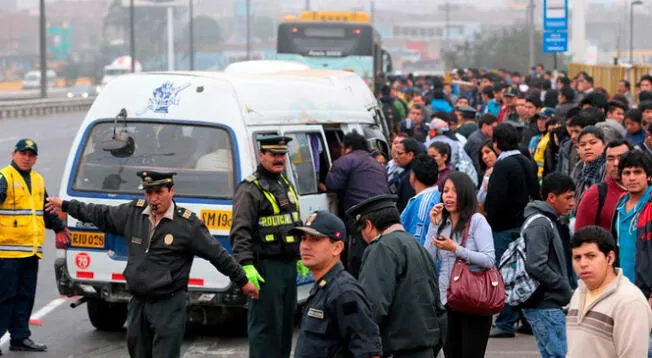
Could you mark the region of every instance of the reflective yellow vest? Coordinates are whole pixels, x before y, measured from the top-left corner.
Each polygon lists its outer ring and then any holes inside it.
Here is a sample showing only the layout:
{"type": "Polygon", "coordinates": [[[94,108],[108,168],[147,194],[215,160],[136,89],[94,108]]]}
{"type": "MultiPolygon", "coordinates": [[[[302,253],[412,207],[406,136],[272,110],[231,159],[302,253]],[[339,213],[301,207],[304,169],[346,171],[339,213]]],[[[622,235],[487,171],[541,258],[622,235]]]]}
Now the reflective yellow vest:
{"type": "MultiPolygon", "coordinates": [[[[260,217],[258,223],[260,228],[259,230],[263,240],[267,243],[273,242],[279,238],[278,228],[286,227],[291,228],[300,223],[299,201],[299,197],[290,182],[281,174],[281,178],[288,187],[288,200],[295,206],[296,210],[286,213],[282,213],[276,198],[273,193],[265,190],[261,185],[258,179],[254,174],[245,180],[253,183],[263,194],[272,207],[273,211],[273,215],[265,216],[260,217]]],[[[292,235],[286,235],[282,238],[287,244],[296,243],[296,238],[292,235]]]]}
{"type": "Polygon", "coordinates": [[[21,174],[13,166],[8,166],[0,170],[0,175],[7,181],[6,199],[0,205],[0,258],[22,258],[36,255],[42,258],[45,232],[45,223],[43,217],[43,210],[45,190],[44,180],[41,175],[32,170],[30,174],[31,182],[31,192],[21,174]]]}

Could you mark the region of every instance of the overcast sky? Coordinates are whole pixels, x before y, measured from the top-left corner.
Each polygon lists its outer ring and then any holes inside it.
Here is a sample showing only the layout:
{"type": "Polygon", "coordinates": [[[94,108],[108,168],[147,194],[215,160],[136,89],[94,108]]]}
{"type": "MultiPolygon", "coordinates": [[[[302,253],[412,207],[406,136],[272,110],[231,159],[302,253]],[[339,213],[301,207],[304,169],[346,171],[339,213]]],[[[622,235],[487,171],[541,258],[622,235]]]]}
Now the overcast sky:
{"type": "MultiPolygon", "coordinates": [[[[476,6],[485,8],[489,8],[499,6],[503,6],[511,1],[509,0],[484,0],[480,1],[464,0],[451,0],[451,3],[459,3],[463,2],[472,3],[476,6]]],[[[617,5],[621,5],[631,0],[587,0],[591,4],[602,4],[606,6],[617,5]]],[[[37,8],[38,6],[39,0],[18,0],[18,7],[24,9],[37,8]]],[[[417,5],[420,2],[432,4],[433,3],[439,3],[444,4],[447,0],[403,0],[417,5]]],[[[382,6],[386,4],[392,4],[401,3],[404,1],[390,0],[374,0],[378,6],[382,6]]],[[[290,3],[295,2],[299,3],[304,2],[301,0],[266,0],[269,1],[277,1],[285,3],[290,3]]],[[[54,2],[67,1],[73,2],[78,0],[46,0],[46,3],[54,2]]],[[[513,2],[522,2],[527,3],[527,0],[511,0],[513,2]]],[[[321,0],[313,0],[313,2],[317,3],[321,0]]],[[[536,2],[542,2],[542,0],[536,0],[536,2]]],[[[103,0],[107,2],[112,0],[103,0]]],[[[211,0],[214,1],[222,1],[220,0],[211,0]]],[[[573,0],[569,0],[570,3],[573,0]]],[[[5,0],[0,0],[1,1],[7,1],[5,0]]]]}

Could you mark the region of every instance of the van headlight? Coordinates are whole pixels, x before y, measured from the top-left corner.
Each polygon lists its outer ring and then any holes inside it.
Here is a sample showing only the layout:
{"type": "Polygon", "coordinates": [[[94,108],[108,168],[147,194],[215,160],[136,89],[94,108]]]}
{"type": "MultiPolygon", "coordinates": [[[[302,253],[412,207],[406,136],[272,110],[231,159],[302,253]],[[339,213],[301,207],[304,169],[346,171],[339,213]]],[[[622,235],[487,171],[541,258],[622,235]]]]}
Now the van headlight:
{"type": "Polygon", "coordinates": [[[74,96],[74,94],[72,92],[68,92],[67,94],[67,98],[73,98],[74,96]]]}

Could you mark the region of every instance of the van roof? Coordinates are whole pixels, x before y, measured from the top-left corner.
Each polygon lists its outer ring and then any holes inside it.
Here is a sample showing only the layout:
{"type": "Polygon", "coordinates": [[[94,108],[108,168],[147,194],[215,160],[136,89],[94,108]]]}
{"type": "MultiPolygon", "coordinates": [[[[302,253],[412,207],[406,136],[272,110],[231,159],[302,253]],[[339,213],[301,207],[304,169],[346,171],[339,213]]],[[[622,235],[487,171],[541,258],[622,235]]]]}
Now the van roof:
{"type": "MultiPolygon", "coordinates": [[[[312,123],[374,123],[373,117],[358,96],[353,96],[341,86],[337,86],[331,78],[336,77],[349,78],[353,74],[342,71],[322,71],[305,70],[259,74],[212,72],[208,71],[150,72],[128,74],[111,81],[96,100],[99,114],[92,110],[94,116],[110,110],[117,113],[119,107],[114,111],[116,98],[109,98],[131,93],[129,100],[133,100],[135,85],[142,82],[152,89],[144,92],[140,90],[135,92],[151,94],[159,84],[170,81],[175,82],[186,82],[194,87],[202,86],[208,89],[212,86],[222,87],[221,93],[226,94],[238,103],[240,113],[248,113],[244,116],[244,124],[249,126],[312,123]]],[[[145,106],[148,99],[141,96],[138,100],[145,106]]]]}

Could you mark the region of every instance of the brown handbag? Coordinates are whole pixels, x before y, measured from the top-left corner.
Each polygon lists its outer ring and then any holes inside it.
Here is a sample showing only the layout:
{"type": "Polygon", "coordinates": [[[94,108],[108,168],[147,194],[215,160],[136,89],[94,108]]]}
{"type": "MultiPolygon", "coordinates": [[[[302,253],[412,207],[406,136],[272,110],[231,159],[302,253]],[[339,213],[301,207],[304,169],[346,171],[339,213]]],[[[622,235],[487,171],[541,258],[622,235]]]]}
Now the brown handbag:
{"type": "MultiPolygon", "coordinates": [[[[490,269],[479,272],[472,271],[463,259],[457,258],[452,270],[447,293],[447,303],[450,308],[455,311],[477,315],[492,315],[502,311],[506,297],[503,279],[500,273],[495,266],[490,269]]],[[[470,223],[467,223],[463,233],[463,238],[460,246],[465,247],[469,232],[469,227],[470,223]]]]}

